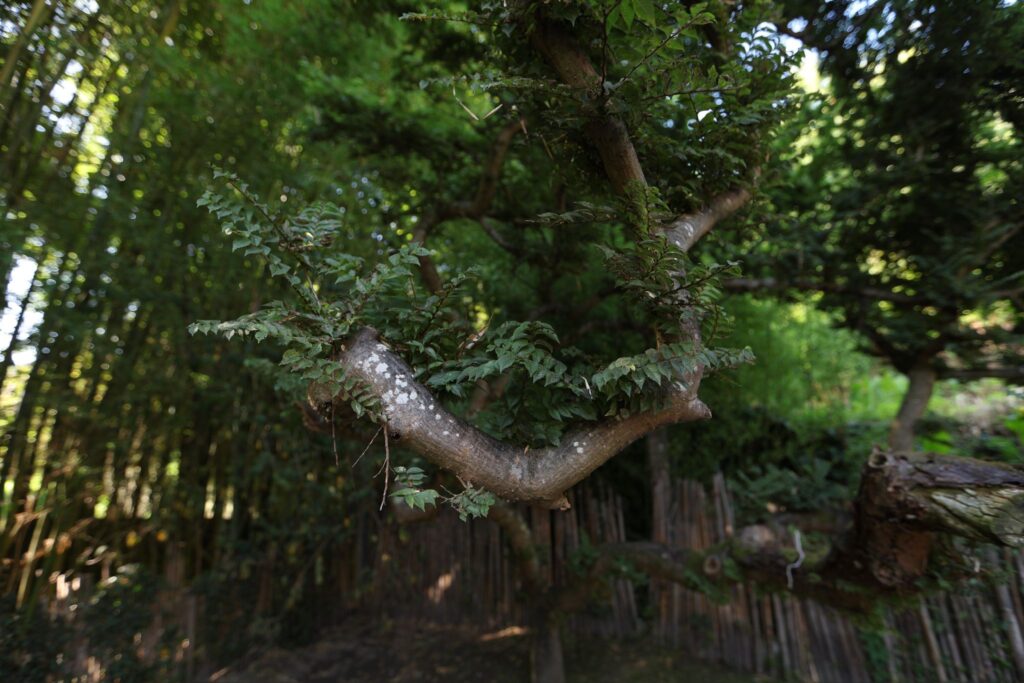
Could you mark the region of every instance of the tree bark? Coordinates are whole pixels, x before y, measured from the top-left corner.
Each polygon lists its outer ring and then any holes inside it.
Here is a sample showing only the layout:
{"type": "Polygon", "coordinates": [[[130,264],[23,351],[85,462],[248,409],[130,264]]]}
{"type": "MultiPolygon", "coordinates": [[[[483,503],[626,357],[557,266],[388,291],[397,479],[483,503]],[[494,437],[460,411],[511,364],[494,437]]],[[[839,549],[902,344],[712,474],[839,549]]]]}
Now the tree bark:
{"type": "Polygon", "coordinates": [[[851,529],[832,538],[828,549],[819,549],[799,567],[786,572],[792,561],[787,529],[762,524],[742,529],[730,551],[746,577],[768,585],[785,586],[791,591],[834,606],[858,612],[868,611],[879,598],[920,594],[937,534],[947,534],[1012,547],[1024,547],[1024,468],[961,457],[930,454],[892,453],[877,451],[868,459],[854,506],[856,511],[851,529]]]}
{"type": "MultiPolygon", "coordinates": [[[[668,453],[668,437],[667,428],[661,428],[649,434],[646,438],[647,455],[651,486],[652,508],[652,519],[651,540],[656,543],[668,545],[669,541],[669,525],[671,506],[671,474],[668,453]]],[[[664,582],[652,580],[650,584],[651,603],[655,608],[655,634],[660,637],[664,636],[672,588],[664,582]]]]}
{"type": "Polygon", "coordinates": [[[652,540],[657,543],[668,543],[671,500],[671,480],[670,465],[668,455],[668,434],[666,428],[661,428],[646,435],[646,446],[651,485],[652,503],[652,540]]]}
{"type": "Polygon", "coordinates": [[[921,359],[907,374],[909,384],[896,417],[891,426],[889,438],[889,446],[891,450],[898,452],[908,452],[914,449],[914,431],[917,421],[922,417],[926,410],[933,391],[936,378],[936,371],[931,367],[930,359],[921,359]]]}
{"type": "MultiPolygon", "coordinates": [[[[337,359],[348,374],[380,401],[382,416],[392,434],[396,434],[406,445],[437,465],[454,473],[465,481],[481,486],[507,500],[528,502],[564,509],[569,505],[564,493],[632,442],[661,425],[710,418],[710,410],[695,396],[693,384],[685,388],[681,383],[667,389],[663,408],[631,415],[625,418],[613,417],[600,422],[585,423],[567,432],[558,446],[534,450],[500,442],[450,413],[415,379],[412,369],[388,347],[379,341],[375,330],[366,328],[350,339],[345,350],[337,359]]],[[[310,400],[317,405],[334,400],[337,396],[333,388],[314,384],[309,389],[310,400]]]]}
{"type": "MultiPolygon", "coordinates": [[[[565,672],[559,621],[562,611],[550,601],[551,577],[543,566],[534,535],[524,516],[511,506],[500,502],[491,507],[488,516],[502,530],[505,541],[511,549],[524,594],[529,605],[529,615],[531,632],[530,651],[531,683],[565,683],[565,672]]],[[[546,509],[535,510],[544,515],[550,514],[546,509]]]]}
{"type": "Polygon", "coordinates": [[[533,620],[532,630],[530,663],[532,683],[565,683],[565,670],[560,629],[556,616],[552,613],[545,610],[539,610],[533,620]]]}

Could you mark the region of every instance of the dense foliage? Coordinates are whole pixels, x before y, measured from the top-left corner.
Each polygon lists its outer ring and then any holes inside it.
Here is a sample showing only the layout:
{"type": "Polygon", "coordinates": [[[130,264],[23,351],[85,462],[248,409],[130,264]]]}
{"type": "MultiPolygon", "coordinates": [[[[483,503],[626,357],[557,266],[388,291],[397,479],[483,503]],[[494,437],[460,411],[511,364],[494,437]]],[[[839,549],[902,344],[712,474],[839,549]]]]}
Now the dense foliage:
{"type": "Polygon", "coordinates": [[[865,336],[866,347],[904,373],[925,365],[942,377],[973,379],[988,376],[1021,379],[1021,306],[1024,239],[1020,218],[1024,141],[1021,120],[1024,104],[1019,84],[1024,69],[1018,49],[1022,38],[1021,8],[1017,3],[955,2],[832,3],[827,7],[794,1],[790,33],[818,50],[823,81],[820,90],[809,98],[780,155],[786,177],[773,197],[781,215],[766,227],[772,273],[785,272],[776,285],[823,291],[821,305],[838,312],[843,323],[865,336]]]}
{"type": "MultiPolygon", "coordinates": [[[[725,469],[745,518],[760,519],[769,510],[815,511],[848,500],[867,451],[899,408],[906,383],[856,350],[868,349],[901,374],[925,366],[938,377],[1007,379],[971,393],[958,384],[943,385],[918,433],[927,448],[1014,459],[1024,444],[1020,410],[1022,255],[1022,7],[1017,3],[656,2],[636,0],[543,3],[285,2],[36,2],[8,2],[0,10],[0,285],[6,305],[0,383],[0,583],[5,650],[49,649],[70,635],[31,611],[63,575],[96,575],[98,592],[82,611],[112,638],[95,644],[106,668],[139,666],[138,677],[164,675],[126,655],[146,616],[139,600],[164,584],[143,569],[181,560],[174,580],[193,585],[219,615],[208,624],[221,659],[242,654],[250,643],[308,636],[321,616],[315,595],[333,570],[357,592],[371,579],[328,564],[331,549],[359,545],[388,519],[387,499],[420,511],[447,500],[464,518],[486,516],[496,497],[471,482],[449,478],[389,433],[381,400],[347,372],[339,356],[354,333],[371,326],[441,404],[495,438],[535,451],[558,445],[569,429],[659,410],[669,391],[707,370],[702,397],[716,414],[712,422],[672,429],[669,450],[678,472],[706,479],[725,469]],[[600,87],[591,91],[560,81],[535,43],[539,19],[570,28],[598,71],[600,87]],[[690,252],[661,237],[660,228],[732,191],[753,192],[753,200],[690,252]],[[627,127],[647,182],[611,180],[587,126],[604,116],[627,127]],[[800,93],[793,36],[812,49],[825,81],[817,93],[800,93]]],[[[638,446],[595,473],[629,496],[632,532],[647,533],[649,480],[638,446]]],[[[30,660],[43,677],[54,652],[30,660]]]]}

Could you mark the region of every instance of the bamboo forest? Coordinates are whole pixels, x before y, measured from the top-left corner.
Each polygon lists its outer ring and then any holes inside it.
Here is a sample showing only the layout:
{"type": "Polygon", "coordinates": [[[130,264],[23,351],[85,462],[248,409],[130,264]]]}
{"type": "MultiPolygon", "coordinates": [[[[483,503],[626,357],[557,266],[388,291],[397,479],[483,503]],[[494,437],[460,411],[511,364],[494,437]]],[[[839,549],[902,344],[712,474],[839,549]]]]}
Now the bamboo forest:
{"type": "Polygon", "coordinates": [[[0,4],[0,682],[23,683],[635,682],[996,683],[1024,682],[1024,2],[1000,0],[3,0],[0,4]]]}

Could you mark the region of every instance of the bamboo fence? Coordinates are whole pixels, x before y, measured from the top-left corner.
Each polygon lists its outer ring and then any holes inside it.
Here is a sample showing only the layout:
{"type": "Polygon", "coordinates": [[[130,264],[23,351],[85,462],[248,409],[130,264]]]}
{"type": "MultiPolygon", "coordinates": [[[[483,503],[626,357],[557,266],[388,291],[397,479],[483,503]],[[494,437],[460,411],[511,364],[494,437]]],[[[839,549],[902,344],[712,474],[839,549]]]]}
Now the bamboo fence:
{"type": "MultiPolygon", "coordinates": [[[[1020,626],[1024,621],[1021,593],[1024,582],[1024,553],[983,548],[979,560],[987,578],[921,599],[916,608],[883,614],[884,630],[873,634],[833,609],[783,594],[759,594],[754,586],[736,586],[729,604],[715,604],[702,595],[670,585],[654,626],[655,634],[664,642],[700,659],[722,663],[740,670],[776,678],[827,683],[858,683],[871,681],[997,683],[1024,680],[1024,649],[1020,626]]],[[[732,507],[723,477],[717,476],[709,492],[694,481],[677,481],[669,531],[671,544],[700,550],[725,539],[733,532],[732,507]]]]}
{"type": "MultiPolygon", "coordinates": [[[[773,679],[833,683],[868,683],[872,681],[998,683],[1024,680],[1024,646],[1020,626],[1024,621],[1024,553],[985,548],[980,559],[987,578],[921,600],[915,609],[884,613],[885,629],[869,631],[841,614],[819,604],[780,593],[761,593],[752,585],[736,585],[728,602],[718,604],[704,595],[675,585],[615,580],[607,599],[568,620],[566,632],[570,642],[578,636],[651,638],[690,657],[773,679]]],[[[313,587],[325,623],[353,606],[353,594],[377,613],[398,618],[500,629],[527,623],[516,568],[497,526],[485,520],[463,523],[450,511],[410,526],[391,525],[369,512],[359,520],[354,542],[326,560],[326,578],[313,587]]],[[[632,540],[627,533],[624,501],[606,486],[586,483],[571,494],[572,507],[568,513],[526,510],[539,550],[552,561],[545,564],[555,586],[573,582],[572,560],[584,546],[632,540]]],[[[162,633],[169,627],[184,636],[177,658],[192,681],[210,673],[203,662],[205,602],[189,590],[185,576],[185,555],[168,552],[161,565],[165,587],[155,599],[153,624],[137,638],[140,652],[154,654],[162,633]]],[[[704,549],[726,538],[734,531],[733,510],[724,480],[717,476],[709,490],[692,481],[679,480],[673,484],[667,542],[681,548],[704,549]]],[[[87,599],[93,580],[59,573],[45,606],[56,617],[73,620],[69,605],[87,599]]],[[[68,654],[69,665],[85,680],[100,680],[83,633],[68,654]]],[[[254,600],[257,607],[274,605],[274,551],[270,548],[254,600]]]]}
{"type": "MultiPolygon", "coordinates": [[[[1024,553],[986,548],[979,559],[988,577],[921,600],[916,608],[883,614],[884,629],[868,629],[833,609],[785,594],[760,592],[754,585],[736,585],[727,603],[717,603],[705,595],[673,585],[655,583],[645,588],[618,579],[606,604],[571,619],[568,633],[620,638],[650,635],[687,656],[774,679],[830,683],[869,683],[873,681],[897,681],[905,683],[998,683],[1024,680],[1024,647],[1020,626],[1024,621],[1024,553]],[[641,619],[639,605],[646,593],[652,605],[647,620],[641,619]]],[[[468,619],[496,626],[525,622],[516,594],[516,573],[494,525],[478,522],[466,525],[446,514],[415,531],[393,559],[413,581],[399,611],[406,617],[458,621],[468,619]]],[[[531,511],[530,518],[539,547],[551,557],[555,584],[572,581],[567,562],[585,538],[592,544],[627,540],[622,499],[604,487],[584,485],[574,494],[570,512],[550,514],[531,511]]],[[[729,537],[734,529],[733,509],[724,479],[719,475],[708,490],[696,482],[681,480],[674,484],[668,542],[680,548],[705,549],[729,537]]]]}

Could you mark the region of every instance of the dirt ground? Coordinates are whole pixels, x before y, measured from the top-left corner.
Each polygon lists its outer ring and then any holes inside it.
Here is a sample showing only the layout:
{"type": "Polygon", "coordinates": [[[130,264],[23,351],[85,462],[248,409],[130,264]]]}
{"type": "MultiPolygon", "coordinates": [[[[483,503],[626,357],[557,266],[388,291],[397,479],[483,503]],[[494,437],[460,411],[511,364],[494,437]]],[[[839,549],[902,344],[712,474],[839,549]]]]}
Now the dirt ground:
{"type": "MultiPolygon", "coordinates": [[[[528,680],[528,636],[524,630],[515,627],[491,633],[462,627],[398,624],[375,624],[354,620],[327,632],[314,644],[295,650],[271,649],[251,660],[217,672],[210,677],[211,683],[376,683],[387,681],[398,683],[520,683],[528,680]]],[[[599,641],[587,640],[567,648],[567,672],[570,683],[692,683],[754,683],[754,678],[682,660],[667,650],[652,647],[641,641],[599,641]]]]}

